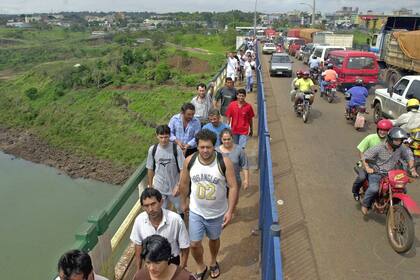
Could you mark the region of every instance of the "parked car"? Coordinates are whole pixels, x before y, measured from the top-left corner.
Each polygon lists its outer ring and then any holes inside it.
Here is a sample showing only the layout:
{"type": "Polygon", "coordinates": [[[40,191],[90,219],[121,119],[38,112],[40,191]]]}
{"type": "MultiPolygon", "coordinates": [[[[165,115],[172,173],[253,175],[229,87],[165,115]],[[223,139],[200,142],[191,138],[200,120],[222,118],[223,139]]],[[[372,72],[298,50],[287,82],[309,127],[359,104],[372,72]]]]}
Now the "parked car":
{"type": "Polygon", "coordinates": [[[264,54],[271,54],[275,52],[276,52],[276,47],[274,43],[265,43],[263,47],[262,52],[264,54]]]}
{"type": "Polygon", "coordinates": [[[270,76],[281,75],[287,76],[288,77],[292,77],[292,66],[293,60],[292,62],[288,54],[284,53],[275,53],[271,55],[270,64],[270,76]]]}
{"type": "Polygon", "coordinates": [[[315,55],[322,64],[328,56],[331,51],[338,50],[346,50],[346,47],[338,46],[328,46],[322,45],[324,46],[316,46],[313,51],[311,55],[315,55]]]}
{"type": "Polygon", "coordinates": [[[374,85],[378,84],[379,67],[376,58],[375,54],[371,52],[355,51],[333,51],[329,53],[329,62],[334,65],[334,69],[338,75],[338,87],[343,90],[347,90],[355,84],[356,79],[362,79],[365,85],[369,88],[374,85]]]}
{"type": "Polygon", "coordinates": [[[390,88],[378,89],[375,90],[375,95],[371,106],[374,110],[373,118],[375,122],[379,121],[383,117],[394,119],[398,118],[402,114],[406,112],[406,104],[408,100],[412,98],[416,98],[420,100],[420,74],[415,76],[405,76],[400,79],[394,86],[390,88]]]}

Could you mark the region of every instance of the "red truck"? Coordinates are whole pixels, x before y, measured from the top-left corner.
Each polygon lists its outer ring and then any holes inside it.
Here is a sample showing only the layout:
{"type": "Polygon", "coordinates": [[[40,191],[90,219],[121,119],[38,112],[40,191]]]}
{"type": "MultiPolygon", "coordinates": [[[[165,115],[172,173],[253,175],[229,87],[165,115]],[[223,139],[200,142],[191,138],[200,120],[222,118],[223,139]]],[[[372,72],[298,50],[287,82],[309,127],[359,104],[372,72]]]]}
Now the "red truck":
{"type": "Polygon", "coordinates": [[[295,56],[296,51],[300,49],[301,46],[305,45],[305,40],[303,39],[294,39],[293,41],[292,39],[289,45],[288,52],[291,56],[295,56]]]}
{"type": "Polygon", "coordinates": [[[296,28],[291,28],[293,29],[289,29],[287,33],[287,37],[300,37],[300,30],[302,29],[296,28]]]}

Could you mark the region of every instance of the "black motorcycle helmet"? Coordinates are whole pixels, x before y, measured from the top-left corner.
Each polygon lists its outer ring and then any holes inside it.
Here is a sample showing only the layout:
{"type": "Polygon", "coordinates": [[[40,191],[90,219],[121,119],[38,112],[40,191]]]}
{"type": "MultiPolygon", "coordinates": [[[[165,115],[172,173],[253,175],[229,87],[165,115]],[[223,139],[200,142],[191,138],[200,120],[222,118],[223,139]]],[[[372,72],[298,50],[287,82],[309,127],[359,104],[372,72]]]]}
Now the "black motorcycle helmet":
{"type": "Polygon", "coordinates": [[[391,129],[390,129],[387,136],[387,140],[388,144],[392,147],[394,151],[399,148],[405,139],[409,138],[409,134],[403,129],[399,127],[395,127],[391,129]],[[394,144],[393,140],[401,140],[401,143],[398,145],[394,144]]]}
{"type": "Polygon", "coordinates": [[[332,63],[328,63],[330,64],[327,64],[327,69],[333,69],[334,67],[332,63]]]}

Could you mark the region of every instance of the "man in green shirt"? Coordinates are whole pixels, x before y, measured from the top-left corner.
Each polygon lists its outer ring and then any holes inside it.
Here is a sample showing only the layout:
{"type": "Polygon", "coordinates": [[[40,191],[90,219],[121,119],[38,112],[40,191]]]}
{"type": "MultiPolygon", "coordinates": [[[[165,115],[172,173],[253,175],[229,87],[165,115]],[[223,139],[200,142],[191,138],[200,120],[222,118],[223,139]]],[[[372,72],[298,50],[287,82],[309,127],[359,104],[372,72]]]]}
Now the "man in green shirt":
{"type": "MultiPolygon", "coordinates": [[[[361,162],[364,158],[364,152],[369,149],[383,142],[386,138],[388,132],[393,126],[392,122],[386,119],[382,119],[377,124],[377,133],[368,135],[361,141],[357,147],[357,148],[359,150],[361,162]]],[[[357,201],[360,199],[359,194],[360,189],[364,182],[367,178],[367,173],[364,168],[360,164],[356,168],[358,175],[355,180],[353,184],[352,191],[354,199],[357,201]]]]}

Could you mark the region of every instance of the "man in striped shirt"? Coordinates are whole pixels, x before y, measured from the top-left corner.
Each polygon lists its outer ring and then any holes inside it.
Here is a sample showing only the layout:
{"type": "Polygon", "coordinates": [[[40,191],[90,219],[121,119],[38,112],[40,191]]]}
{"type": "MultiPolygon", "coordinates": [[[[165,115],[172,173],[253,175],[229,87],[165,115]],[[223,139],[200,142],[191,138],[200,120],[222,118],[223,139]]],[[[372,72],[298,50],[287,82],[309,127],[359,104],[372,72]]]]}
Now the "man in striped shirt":
{"type": "Polygon", "coordinates": [[[195,112],[195,108],[193,104],[189,103],[186,103],[182,105],[180,113],[173,116],[169,122],[169,125],[171,133],[170,137],[170,141],[174,142],[180,147],[183,152],[185,157],[187,157],[197,151],[197,146],[195,136],[201,129],[201,125],[199,120],[194,117],[195,112]]]}

